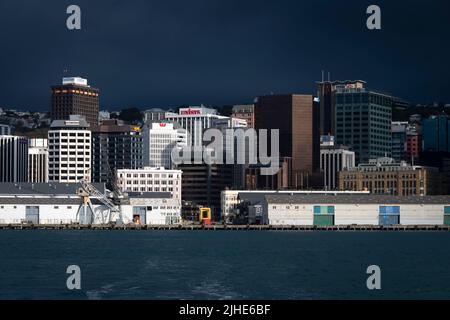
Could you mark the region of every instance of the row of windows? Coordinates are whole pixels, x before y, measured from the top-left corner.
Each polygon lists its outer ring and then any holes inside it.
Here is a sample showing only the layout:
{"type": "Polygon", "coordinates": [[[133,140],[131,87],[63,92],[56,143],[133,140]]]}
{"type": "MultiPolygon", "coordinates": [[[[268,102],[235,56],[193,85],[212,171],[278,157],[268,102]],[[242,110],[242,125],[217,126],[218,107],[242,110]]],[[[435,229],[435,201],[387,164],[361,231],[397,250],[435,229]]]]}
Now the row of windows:
{"type": "Polygon", "coordinates": [[[55,156],[62,155],[62,156],[66,155],[75,156],[75,155],[82,156],[89,156],[90,154],[89,152],[79,151],[77,152],[73,151],[67,152],[69,151],[64,151],[58,152],[50,151],[49,154],[49,156],[55,156]]]}
{"type": "MultiPolygon", "coordinates": [[[[169,178],[169,179],[174,178],[174,177],[179,178],[179,175],[169,174],[126,174],[126,177],[129,178],[160,178],[164,179],[169,178]]],[[[124,174],[120,173],[118,177],[123,178],[124,176],[124,174]]]]}
{"type": "Polygon", "coordinates": [[[134,187],[132,188],[126,188],[126,192],[173,192],[173,188],[161,188],[157,187],[153,188],[151,187],[146,188],[144,187],[134,187]]]}
{"type": "Polygon", "coordinates": [[[49,161],[52,162],[82,162],[87,163],[85,162],[90,162],[90,158],[68,158],[64,157],[60,158],[58,157],[49,157],[49,161]]]}
{"type": "Polygon", "coordinates": [[[62,140],[56,139],[50,139],[49,142],[49,144],[53,144],[68,143],[85,143],[90,144],[91,142],[91,140],[87,139],[86,140],[82,139],[77,139],[79,140],[73,139],[60,139],[62,140]]]}
{"type": "Polygon", "coordinates": [[[61,176],[57,174],[53,175],[50,174],[49,180],[52,181],[79,181],[85,178],[84,176],[61,176]]]}
{"type": "Polygon", "coordinates": [[[49,170],[49,175],[62,174],[83,174],[86,172],[83,170],[59,170],[61,171],[55,170],[49,170]]]}
{"type": "MultiPolygon", "coordinates": [[[[154,184],[155,185],[176,185],[180,184],[176,180],[175,182],[171,180],[167,181],[164,180],[162,181],[157,180],[153,181],[148,180],[146,181],[141,181],[133,180],[135,181],[128,180],[127,182],[126,180],[126,185],[146,185],[146,184],[150,185],[154,184]]],[[[123,183],[121,182],[123,181],[119,181],[119,184],[123,183]]]]}
{"type": "Polygon", "coordinates": [[[49,136],[50,138],[55,137],[90,137],[92,133],[88,132],[69,132],[71,133],[65,132],[49,132],[49,136]]]}

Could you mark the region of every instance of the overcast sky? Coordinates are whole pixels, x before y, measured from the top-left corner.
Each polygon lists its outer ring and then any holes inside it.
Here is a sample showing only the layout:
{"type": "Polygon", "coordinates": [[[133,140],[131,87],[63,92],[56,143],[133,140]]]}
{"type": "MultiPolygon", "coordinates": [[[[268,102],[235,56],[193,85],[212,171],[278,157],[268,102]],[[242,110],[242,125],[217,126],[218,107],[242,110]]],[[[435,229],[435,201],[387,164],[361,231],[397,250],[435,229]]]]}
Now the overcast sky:
{"type": "Polygon", "coordinates": [[[224,105],[251,102],[255,96],[271,93],[315,93],[315,81],[320,80],[322,69],[330,71],[333,79],[366,79],[370,88],[393,94],[412,102],[450,101],[450,36],[450,0],[407,1],[325,0],[163,0],[159,1],[139,0],[38,0],[0,0],[0,105],[22,109],[45,110],[49,109],[50,85],[60,83],[65,68],[69,69],[69,75],[86,77],[91,85],[101,90],[101,107],[112,110],[127,106],[147,107],[166,107],[190,104],[224,105]],[[371,4],[379,4],[382,10],[382,31],[369,31],[366,27],[366,8],[371,4]],[[71,4],[80,5],[82,12],[82,31],[69,31],[66,27],[66,8],[71,4]]]}

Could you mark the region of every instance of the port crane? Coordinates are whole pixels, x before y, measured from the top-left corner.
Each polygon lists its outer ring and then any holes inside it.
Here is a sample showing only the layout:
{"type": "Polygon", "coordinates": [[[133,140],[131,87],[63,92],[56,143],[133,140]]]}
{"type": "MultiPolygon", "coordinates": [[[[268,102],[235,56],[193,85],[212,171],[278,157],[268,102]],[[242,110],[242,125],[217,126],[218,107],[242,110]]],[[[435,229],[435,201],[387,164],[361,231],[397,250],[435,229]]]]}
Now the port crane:
{"type": "Polygon", "coordinates": [[[85,177],[79,181],[81,186],[77,193],[81,197],[82,201],[78,210],[77,215],[77,219],[80,223],[85,224],[91,224],[95,222],[99,222],[102,224],[113,223],[111,222],[119,223],[123,223],[122,213],[120,209],[115,206],[113,202],[91,184],[85,174],[85,177]],[[91,198],[95,198],[108,208],[107,214],[106,215],[102,212],[96,214],[94,210],[92,205],[91,198]]]}

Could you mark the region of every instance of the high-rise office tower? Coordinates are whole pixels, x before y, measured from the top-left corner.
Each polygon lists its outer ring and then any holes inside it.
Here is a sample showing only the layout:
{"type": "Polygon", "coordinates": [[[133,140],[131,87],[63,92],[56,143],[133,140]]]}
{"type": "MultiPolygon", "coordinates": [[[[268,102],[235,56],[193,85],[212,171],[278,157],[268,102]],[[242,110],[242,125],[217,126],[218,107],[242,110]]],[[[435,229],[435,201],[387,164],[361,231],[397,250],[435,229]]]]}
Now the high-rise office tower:
{"type": "Polygon", "coordinates": [[[450,117],[445,113],[432,116],[427,119],[422,120],[422,140],[423,149],[420,155],[420,163],[423,165],[431,166],[439,168],[441,176],[443,180],[443,187],[445,191],[445,194],[450,194],[450,117]]]}
{"type": "Polygon", "coordinates": [[[62,85],[52,86],[51,115],[52,120],[69,120],[70,115],[82,115],[90,125],[97,125],[99,117],[99,90],[89,86],[87,80],[77,77],[72,77],[70,78],[63,78],[62,85]]]}
{"type": "Polygon", "coordinates": [[[142,134],[143,138],[143,162],[145,167],[163,167],[167,169],[173,168],[172,157],[172,150],[175,148],[180,148],[187,145],[187,135],[186,130],[182,128],[178,123],[158,122],[153,122],[144,126],[142,134]]]}
{"type": "Polygon", "coordinates": [[[28,182],[33,183],[48,183],[48,156],[49,155],[48,148],[48,139],[29,139],[28,160],[28,182]]]}
{"type": "Polygon", "coordinates": [[[292,158],[292,188],[310,188],[313,184],[313,174],[318,171],[319,165],[320,143],[318,116],[318,107],[312,95],[305,95],[292,94],[288,95],[272,95],[259,97],[255,106],[256,118],[256,129],[278,129],[280,136],[280,157],[292,158]]]}
{"type": "Polygon", "coordinates": [[[335,98],[336,100],[336,143],[348,146],[356,153],[356,163],[366,163],[371,159],[375,159],[391,155],[391,150],[392,138],[391,133],[392,111],[393,106],[401,101],[394,97],[376,92],[365,90],[363,81],[356,81],[352,84],[348,83],[336,86],[335,98]]]}
{"type": "Polygon", "coordinates": [[[317,82],[318,89],[319,107],[320,129],[320,135],[323,136],[330,135],[334,135],[335,131],[334,124],[335,126],[335,107],[334,94],[335,86],[337,82],[325,81],[324,82],[323,78],[321,82],[317,82]]]}
{"type": "Polygon", "coordinates": [[[116,169],[137,169],[143,167],[143,157],[141,128],[124,124],[122,120],[112,119],[101,121],[99,126],[91,126],[92,136],[92,178],[93,182],[106,183],[113,181],[116,169]]]}
{"type": "Polygon", "coordinates": [[[27,182],[28,178],[27,176],[28,170],[28,139],[24,137],[5,135],[0,135],[0,182],[4,183],[5,182],[13,183],[20,182],[27,182]]]}
{"type": "Polygon", "coordinates": [[[92,155],[91,150],[91,133],[89,125],[83,117],[74,115],[70,115],[69,120],[54,120],[51,125],[48,135],[49,153],[49,181],[63,183],[76,183],[83,179],[91,183],[91,159],[92,155]]]}
{"type": "Polygon", "coordinates": [[[182,199],[192,205],[202,206],[211,208],[214,221],[220,221],[220,210],[221,192],[232,185],[232,166],[219,164],[184,164],[177,167],[183,172],[182,185],[182,199]]]}
{"type": "Polygon", "coordinates": [[[450,152],[450,118],[447,114],[443,113],[436,116],[432,116],[427,119],[423,119],[422,123],[423,137],[423,151],[432,152],[450,152]]]}

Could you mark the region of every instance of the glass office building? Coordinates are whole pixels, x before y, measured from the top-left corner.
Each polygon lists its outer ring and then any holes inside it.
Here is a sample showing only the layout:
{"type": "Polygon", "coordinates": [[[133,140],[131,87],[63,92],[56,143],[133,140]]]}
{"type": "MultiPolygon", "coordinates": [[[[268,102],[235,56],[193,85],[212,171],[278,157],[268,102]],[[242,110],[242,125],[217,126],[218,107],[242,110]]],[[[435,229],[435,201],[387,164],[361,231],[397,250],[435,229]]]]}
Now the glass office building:
{"type": "Polygon", "coordinates": [[[361,81],[356,81],[353,85],[349,84],[337,86],[335,95],[336,99],[336,143],[349,146],[355,153],[357,163],[362,163],[367,162],[371,159],[387,156],[391,156],[391,150],[392,138],[391,133],[392,107],[396,99],[387,95],[366,90],[363,85],[365,83],[361,81]]]}
{"type": "Polygon", "coordinates": [[[423,137],[423,151],[436,152],[450,152],[450,118],[448,115],[443,113],[443,114],[436,116],[432,116],[428,119],[424,119],[422,123],[423,137]]]}

